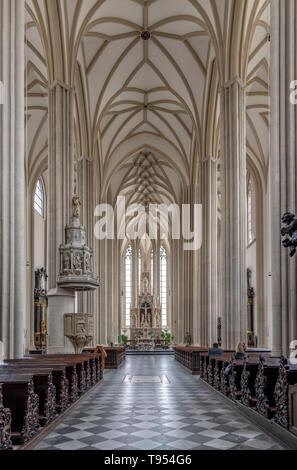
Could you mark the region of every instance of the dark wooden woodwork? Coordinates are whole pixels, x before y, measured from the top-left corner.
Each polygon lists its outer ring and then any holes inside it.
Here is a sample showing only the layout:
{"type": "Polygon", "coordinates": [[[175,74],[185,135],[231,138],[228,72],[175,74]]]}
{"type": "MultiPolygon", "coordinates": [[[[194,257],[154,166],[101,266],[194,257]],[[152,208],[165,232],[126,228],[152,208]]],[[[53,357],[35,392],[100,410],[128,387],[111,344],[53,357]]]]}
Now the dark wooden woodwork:
{"type": "Polygon", "coordinates": [[[103,378],[102,354],[96,353],[90,355],[86,354],[74,355],[30,355],[18,360],[7,360],[0,368],[0,449],[11,449],[11,443],[24,443],[33,437],[40,430],[40,425],[45,426],[52,422],[59,412],[65,411],[72,401],[73,403],[84,393],[103,378]]]}
{"type": "Polygon", "coordinates": [[[12,447],[11,432],[11,412],[9,408],[5,408],[3,405],[3,385],[4,384],[0,383],[0,450],[10,450],[14,447],[12,447]]]}
{"type": "Polygon", "coordinates": [[[289,410],[289,386],[297,384],[297,365],[292,363],[286,358],[283,355],[281,358],[278,377],[275,387],[274,394],[275,402],[276,406],[276,410],[274,418],[275,422],[284,428],[289,429],[290,425],[289,410]]]}
{"type": "Polygon", "coordinates": [[[30,368],[28,371],[28,368],[21,368],[21,365],[16,367],[12,365],[13,366],[0,366],[0,374],[11,375],[16,374],[21,376],[25,375],[25,377],[29,373],[33,375],[34,392],[38,395],[39,399],[39,414],[40,424],[44,425],[48,424],[54,420],[56,416],[56,389],[53,383],[53,378],[52,369],[30,368]]]}
{"type": "Polygon", "coordinates": [[[193,375],[197,375],[201,374],[201,352],[207,352],[209,348],[197,347],[187,347],[177,346],[172,349],[174,349],[175,356],[175,360],[191,371],[193,375]]]}
{"type": "Polygon", "coordinates": [[[107,356],[105,360],[105,368],[108,369],[117,369],[122,365],[126,358],[126,354],[125,349],[124,347],[104,347],[105,353],[106,351],[107,356]]]}
{"type": "Polygon", "coordinates": [[[0,383],[2,384],[3,406],[6,408],[10,409],[12,418],[11,423],[11,436],[13,443],[26,442],[36,434],[40,430],[39,419],[39,399],[38,395],[34,393],[33,376],[31,375],[0,375],[0,383]]]}
{"type": "Polygon", "coordinates": [[[289,385],[288,390],[288,402],[289,422],[289,431],[296,435],[297,437],[297,383],[293,385],[289,385]]]}
{"type": "Polygon", "coordinates": [[[280,358],[271,358],[265,357],[261,354],[255,383],[256,399],[256,408],[259,413],[268,418],[272,418],[276,410],[276,406],[274,392],[275,386],[277,381],[280,362],[280,358]]]}

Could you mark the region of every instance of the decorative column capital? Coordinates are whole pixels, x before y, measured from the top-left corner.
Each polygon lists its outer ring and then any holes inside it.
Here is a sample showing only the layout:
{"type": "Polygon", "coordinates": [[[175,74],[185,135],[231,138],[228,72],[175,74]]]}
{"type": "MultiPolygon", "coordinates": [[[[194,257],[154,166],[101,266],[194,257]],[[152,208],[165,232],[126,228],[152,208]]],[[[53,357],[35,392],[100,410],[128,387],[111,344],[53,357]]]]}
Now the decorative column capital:
{"type": "Polygon", "coordinates": [[[75,93],[75,89],[69,85],[59,80],[54,80],[53,82],[49,84],[49,91],[52,91],[54,89],[58,86],[62,88],[66,91],[70,91],[74,93],[75,93]]]}
{"type": "Polygon", "coordinates": [[[226,90],[236,84],[242,89],[245,89],[245,85],[241,78],[237,76],[235,76],[235,77],[228,81],[219,88],[219,93],[221,94],[226,90]]]}
{"type": "Polygon", "coordinates": [[[213,156],[208,156],[201,158],[201,160],[200,160],[202,164],[205,163],[212,162],[216,164],[218,163],[218,158],[217,158],[213,156]]]}

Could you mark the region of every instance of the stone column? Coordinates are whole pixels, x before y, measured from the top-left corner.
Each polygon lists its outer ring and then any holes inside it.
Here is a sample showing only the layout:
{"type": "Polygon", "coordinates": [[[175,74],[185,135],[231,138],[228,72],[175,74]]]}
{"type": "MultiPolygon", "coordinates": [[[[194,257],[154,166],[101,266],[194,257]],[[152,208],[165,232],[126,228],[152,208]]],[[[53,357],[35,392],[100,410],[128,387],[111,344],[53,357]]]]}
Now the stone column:
{"type": "Polygon", "coordinates": [[[273,355],[288,354],[290,341],[297,339],[296,296],[296,280],[297,258],[290,259],[288,251],[281,247],[280,227],[282,214],[287,211],[297,212],[296,160],[297,156],[297,106],[290,103],[290,83],[297,79],[297,33],[296,29],[297,15],[297,5],[295,0],[272,0],[271,9],[271,134],[270,177],[271,243],[272,303],[272,343],[273,355]]]}
{"type": "Polygon", "coordinates": [[[0,235],[1,278],[0,291],[0,339],[3,343],[2,354],[3,358],[21,358],[24,353],[25,336],[26,298],[25,249],[25,166],[24,157],[25,153],[24,136],[24,2],[17,0],[0,0],[0,80],[3,84],[3,104],[0,104],[0,235]]]}
{"type": "MultiPolygon", "coordinates": [[[[88,157],[81,156],[77,162],[77,193],[80,197],[82,202],[81,213],[80,219],[83,226],[84,225],[87,231],[87,238],[88,244],[93,250],[94,246],[94,210],[93,187],[93,176],[94,172],[93,167],[93,161],[88,157]]],[[[95,292],[77,293],[77,308],[79,313],[94,313],[94,302],[95,292]]]]}
{"type": "Polygon", "coordinates": [[[98,332],[97,343],[103,345],[109,345],[108,330],[108,324],[107,320],[108,312],[108,292],[109,288],[108,279],[109,262],[108,255],[108,239],[98,241],[98,262],[99,272],[100,286],[98,290],[98,301],[99,305],[98,312],[98,332]]]}
{"type": "Polygon", "coordinates": [[[49,262],[48,269],[49,276],[48,283],[49,290],[48,295],[49,306],[48,311],[48,352],[72,352],[73,348],[69,340],[64,337],[64,313],[74,313],[75,296],[72,291],[68,291],[58,288],[56,282],[59,271],[59,245],[64,242],[65,225],[69,224],[72,212],[72,203],[74,176],[73,172],[74,166],[74,90],[63,83],[56,80],[49,89],[49,180],[48,209],[49,221],[48,225],[49,249],[48,258],[49,262]]]}
{"type": "Polygon", "coordinates": [[[202,342],[204,346],[211,346],[217,339],[218,294],[217,289],[217,255],[217,235],[217,160],[209,156],[201,162],[201,167],[200,176],[201,182],[200,187],[203,218],[203,227],[202,246],[200,255],[201,271],[201,324],[202,342]]]}
{"type": "Polygon", "coordinates": [[[63,83],[57,81],[52,84],[49,90],[49,193],[48,197],[49,211],[49,280],[48,278],[49,289],[54,289],[56,286],[56,281],[59,270],[59,255],[58,248],[60,244],[64,242],[64,229],[66,225],[70,223],[72,211],[71,207],[74,190],[74,122],[74,90],[63,83]]]}
{"type": "Polygon", "coordinates": [[[223,348],[228,349],[235,348],[238,341],[247,341],[247,307],[246,264],[246,122],[245,91],[240,79],[236,77],[222,87],[220,91],[221,117],[221,158],[222,164],[221,179],[222,204],[221,249],[221,271],[222,307],[222,332],[223,348]]]}

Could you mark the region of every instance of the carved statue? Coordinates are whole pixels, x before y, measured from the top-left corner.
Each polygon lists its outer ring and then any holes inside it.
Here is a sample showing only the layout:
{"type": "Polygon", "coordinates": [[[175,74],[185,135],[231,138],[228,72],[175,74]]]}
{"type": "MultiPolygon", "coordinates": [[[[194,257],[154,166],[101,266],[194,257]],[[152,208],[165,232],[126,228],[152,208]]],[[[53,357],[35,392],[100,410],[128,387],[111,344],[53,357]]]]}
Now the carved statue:
{"type": "Polygon", "coordinates": [[[282,223],[288,226],[281,229],[281,233],[282,237],[286,237],[282,242],[283,247],[288,248],[289,248],[290,256],[292,257],[294,256],[296,252],[297,242],[297,219],[294,214],[290,212],[285,212],[282,218],[282,223]]]}
{"type": "Polygon", "coordinates": [[[78,270],[79,269],[81,269],[82,265],[82,260],[80,254],[76,254],[74,258],[74,263],[73,261],[74,268],[78,270]]]}
{"type": "Polygon", "coordinates": [[[78,196],[74,196],[72,200],[72,207],[73,217],[79,218],[80,217],[80,213],[81,201],[79,197],[78,196]]]}
{"type": "Polygon", "coordinates": [[[70,258],[68,254],[65,254],[64,257],[63,261],[63,265],[64,271],[66,271],[70,270],[70,258]]]}
{"type": "Polygon", "coordinates": [[[85,271],[89,272],[90,270],[90,256],[88,255],[86,255],[85,260],[85,271]]]}

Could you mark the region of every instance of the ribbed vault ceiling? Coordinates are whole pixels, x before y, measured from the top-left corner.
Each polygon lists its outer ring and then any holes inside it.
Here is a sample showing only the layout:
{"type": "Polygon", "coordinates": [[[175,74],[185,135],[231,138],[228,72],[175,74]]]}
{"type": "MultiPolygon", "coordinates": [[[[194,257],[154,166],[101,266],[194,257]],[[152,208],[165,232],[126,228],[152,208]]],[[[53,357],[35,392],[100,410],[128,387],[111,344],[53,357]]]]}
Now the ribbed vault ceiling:
{"type": "Polygon", "coordinates": [[[267,40],[269,29],[269,1],[261,0],[61,0],[28,0],[26,25],[27,57],[26,75],[27,81],[28,175],[37,174],[47,161],[47,87],[56,78],[76,87],[76,156],[89,156],[96,161],[101,183],[101,196],[114,198],[119,194],[125,194],[133,202],[166,202],[179,201],[184,187],[198,180],[198,160],[208,156],[219,157],[219,85],[238,74],[247,85],[247,140],[248,156],[254,164],[262,178],[266,179],[268,162],[269,82],[269,44],[267,40]]]}

